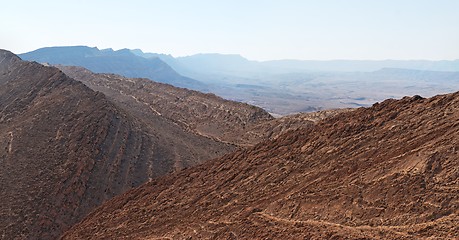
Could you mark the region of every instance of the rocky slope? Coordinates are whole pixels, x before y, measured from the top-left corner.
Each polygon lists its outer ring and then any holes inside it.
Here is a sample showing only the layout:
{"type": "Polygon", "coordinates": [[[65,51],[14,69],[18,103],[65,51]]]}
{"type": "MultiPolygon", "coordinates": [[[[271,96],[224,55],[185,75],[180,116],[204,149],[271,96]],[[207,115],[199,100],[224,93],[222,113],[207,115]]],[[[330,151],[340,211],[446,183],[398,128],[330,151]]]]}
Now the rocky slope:
{"type": "Polygon", "coordinates": [[[459,236],[459,92],[426,99],[417,96],[400,100],[387,100],[370,108],[362,108],[338,115],[297,131],[290,131],[273,140],[263,142],[250,149],[241,150],[214,161],[154,180],[107,202],[66,233],[62,239],[306,239],[420,239],[424,238],[453,239],[459,236]]]}
{"type": "Polygon", "coordinates": [[[352,111],[354,109],[334,109],[330,110],[325,110],[316,112],[302,113],[294,114],[285,116],[267,121],[261,121],[245,129],[244,133],[239,134],[239,142],[253,142],[255,146],[255,144],[269,139],[272,140],[290,131],[297,131],[315,124],[322,120],[326,119],[336,115],[340,113],[352,111]]]}
{"type": "Polygon", "coordinates": [[[139,117],[116,106],[103,95],[72,79],[56,68],[44,66],[40,64],[23,61],[8,51],[0,50],[0,200],[0,239],[54,239],[98,205],[116,195],[122,193],[147,181],[152,178],[222,155],[233,150],[232,146],[184,131],[171,121],[157,116],[146,123],[139,117]]]}
{"type": "Polygon", "coordinates": [[[144,119],[149,119],[156,116],[162,116],[174,122],[185,130],[220,141],[244,146],[253,145],[264,139],[260,132],[253,134],[245,134],[251,131],[257,126],[272,121],[273,117],[260,108],[243,103],[225,100],[212,94],[206,94],[161,83],[154,82],[147,79],[133,79],[111,74],[95,74],[81,67],[65,66],[60,65],[59,68],[68,75],[82,82],[94,90],[102,92],[115,102],[128,111],[135,111],[142,114],[144,119]]]}
{"type": "Polygon", "coordinates": [[[141,118],[146,120],[159,116],[164,117],[174,122],[184,130],[220,141],[242,146],[252,146],[264,140],[272,139],[290,130],[295,130],[336,114],[350,109],[327,110],[318,112],[294,114],[275,119],[268,113],[260,108],[243,103],[226,100],[211,94],[206,94],[144,79],[134,79],[112,74],[97,74],[81,67],[57,65],[58,68],[71,77],[82,82],[94,90],[102,92],[115,102],[128,111],[140,114],[141,118]]]}

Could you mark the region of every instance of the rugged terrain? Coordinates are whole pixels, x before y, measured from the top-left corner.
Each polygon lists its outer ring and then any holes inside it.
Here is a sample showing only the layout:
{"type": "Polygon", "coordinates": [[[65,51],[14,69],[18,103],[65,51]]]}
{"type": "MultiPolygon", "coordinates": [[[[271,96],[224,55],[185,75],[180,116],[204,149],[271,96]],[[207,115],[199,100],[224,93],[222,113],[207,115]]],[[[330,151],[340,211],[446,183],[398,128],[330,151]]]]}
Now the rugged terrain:
{"type": "Polygon", "coordinates": [[[179,126],[188,131],[220,141],[243,146],[252,145],[264,139],[263,133],[258,131],[246,134],[260,125],[272,124],[273,117],[262,109],[248,104],[225,100],[212,94],[206,94],[144,79],[138,78],[134,79],[112,74],[95,74],[81,67],[67,66],[60,65],[59,68],[68,75],[82,82],[94,90],[102,92],[128,111],[139,109],[141,114],[149,114],[142,119],[149,119],[156,116],[161,116],[171,120],[179,126]]]}
{"type": "Polygon", "coordinates": [[[417,96],[404,98],[400,100],[387,100],[369,107],[343,113],[295,131],[289,131],[272,140],[261,143],[250,149],[243,149],[219,159],[157,179],[106,202],[65,234],[62,239],[303,239],[420,239],[424,238],[453,239],[459,236],[459,92],[427,99],[417,96]]]}
{"type": "Polygon", "coordinates": [[[186,131],[214,139],[222,142],[229,143],[239,146],[252,146],[264,140],[272,139],[287,131],[301,128],[325,118],[350,109],[339,109],[308,113],[301,113],[282,117],[275,119],[268,113],[262,109],[248,104],[226,100],[212,94],[206,94],[191,90],[175,87],[171,85],[155,82],[147,79],[129,78],[113,74],[97,74],[81,67],[57,65],[58,68],[71,77],[82,82],[93,90],[102,92],[122,108],[137,115],[145,121],[161,116],[170,120],[186,131]]]}
{"type": "Polygon", "coordinates": [[[300,130],[309,126],[315,124],[324,119],[329,118],[340,113],[352,111],[354,109],[332,109],[330,110],[325,110],[316,112],[300,113],[284,116],[266,121],[260,121],[256,124],[254,124],[249,127],[244,129],[238,136],[238,141],[243,142],[254,143],[252,144],[247,144],[246,146],[256,145],[256,144],[264,141],[270,139],[272,140],[290,131],[295,131],[300,130]]]}
{"type": "Polygon", "coordinates": [[[8,51],[0,50],[0,200],[0,239],[53,239],[79,220],[95,207],[114,196],[124,192],[153,178],[217,157],[234,150],[233,146],[185,131],[169,120],[160,116],[151,117],[145,122],[136,111],[127,111],[114,104],[101,93],[92,90],[83,84],[69,77],[56,68],[43,66],[37,63],[23,61],[8,51]]]}

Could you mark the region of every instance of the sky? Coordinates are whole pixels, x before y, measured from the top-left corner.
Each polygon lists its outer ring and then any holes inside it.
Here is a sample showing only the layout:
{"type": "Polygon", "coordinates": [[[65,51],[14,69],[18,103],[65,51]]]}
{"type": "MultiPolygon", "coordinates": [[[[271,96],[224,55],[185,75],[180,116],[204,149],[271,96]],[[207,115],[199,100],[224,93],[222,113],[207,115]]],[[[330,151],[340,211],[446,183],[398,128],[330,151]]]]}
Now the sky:
{"type": "Polygon", "coordinates": [[[203,53],[239,54],[251,60],[297,59],[308,60],[354,59],[365,60],[402,59],[450,60],[459,59],[459,0],[453,0],[190,0],[43,0],[39,1],[11,0],[0,0],[0,48],[9,50],[15,53],[28,52],[42,47],[84,45],[92,47],[117,49],[128,48],[132,49],[139,48],[146,52],[171,54],[175,57],[203,53]]]}

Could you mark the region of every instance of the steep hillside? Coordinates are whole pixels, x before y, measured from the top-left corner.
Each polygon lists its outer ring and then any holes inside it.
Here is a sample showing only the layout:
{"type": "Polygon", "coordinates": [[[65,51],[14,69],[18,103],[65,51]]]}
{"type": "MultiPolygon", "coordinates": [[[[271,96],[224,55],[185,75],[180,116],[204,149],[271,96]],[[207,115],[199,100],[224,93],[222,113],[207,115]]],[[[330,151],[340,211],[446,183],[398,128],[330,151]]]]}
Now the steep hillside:
{"type": "Polygon", "coordinates": [[[81,66],[98,73],[114,73],[129,77],[142,77],[165,83],[171,84],[175,86],[199,90],[207,90],[207,86],[199,81],[186,77],[181,76],[159,58],[151,58],[147,59],[136,55],[132,53],[127,49],[115,51],[108,49],[101,50],[84,46],[74,46],[70,47],[52,47],[37,49],[38,50],[18,55],[25,60],[36,61],[41,63],[58,64],[76,66],[81,66]]]}
{"type": "Polygon", "coordinates": [[[185,130],[220,141],[242,146],[252,146],[264,140],[272,139],[288,131],[303,128],[308,125],[341,112],[350,111],[350,109],[340,109],[290,115],[275,119],[268,113],[260,108],[243,103],[223,99],[212,94],[206,94],[144,79],[133,79],[111,74],[95,74],[86,69],[79,67],[58,65],[57,67],[73,78],[82,82],[92,89],[103,93],[126,110],[137,115],[145,121],[160,116],[170,119],[185,130]]]}
{"type": "Polygon", "coordinates": [[[260,134],[246,134],[259,124],[268,122],[274,118],[261,108],[246,104],[232,101],[225,100],[212,94],[206,94],[191,90],[174,87],[170,85],[155,82],[145,79],[130,79],[118,75],[108,74],[95,74],[81,67],[63,66],[57,66],[68,75],[82,82],[94,90],[102,92],[119,104],[128,111],[135,111],[144,116],[143,119],[150,119],[154,117],[161,116],[171,120],[184,129],[188,131],[220,141],[241,145],[253,145],[264,139],[260,134]],[[243,135],[247,137],[240,137],[243,135]]]}
{"type": "Polygon", "coordinates": [[[140,119],[114,105],[101,93],[93,91],[81,83],[70,78],[56,68],[44,66],[40,64],[21,61],[18,57],[7,51],[0,50],[0,220],[0,239],[54,239],[84,216],[95,207],[114,196],[139,185],[151,179],[223,154],[232,151],[234,147],[183,131],[167,119],[158,117],[149,121],[155,125],[147,125],[140,119]]]}
{"type": "Polygon", "coordinates": [[[418,239],[427,238],[452,239],[459,236],[459,93],[424,99],[418,96],[399,100],[387,100],[370,108],[362,108],[341,114],[297,131],[290,131],[273,140],[261,143],[251,149],[241,150],[217,160],[158,179],[111,200],[93,212],[83,221],[67,232],[64,239],[266,239],[418,239]]]}
{"type": "Polygon", "coordinates": [[[340,113],[345,112],[351,111],[354,109],[333,109],[331,110],[326,110],[322,111],[305,113],[301,113],[284,116],[266,121],[262,121],[247,128],[246,128],[244,132],[238,135],[239,136],[238,140],[241,142],[253,142],[253,145],[269,139],[272,140],[290,131],[297,131],[315,124],[320,121],[324,119],[332,117],[340,113]]]}

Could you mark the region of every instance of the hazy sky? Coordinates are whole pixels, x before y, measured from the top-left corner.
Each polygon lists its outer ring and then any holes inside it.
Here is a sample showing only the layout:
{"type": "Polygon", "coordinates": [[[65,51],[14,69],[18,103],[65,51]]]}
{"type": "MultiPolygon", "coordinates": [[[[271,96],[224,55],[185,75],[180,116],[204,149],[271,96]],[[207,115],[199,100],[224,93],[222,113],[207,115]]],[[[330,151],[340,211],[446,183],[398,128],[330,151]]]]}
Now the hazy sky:
{"type": "Polygon", "coordinates": [[[42,47],[51,46],[85,45],[102,48],[140,48],[147,52],[167,53],[177,57],[199,53],[237,53],[253,60],[284,59],[439,59],[459,59],[459,0],[256,0],[93,0],[43,0],[39,1],[9,0],[0,0],[1,11],[0,18],[0,47],[18,53],[29,51],[42,47]]]}

